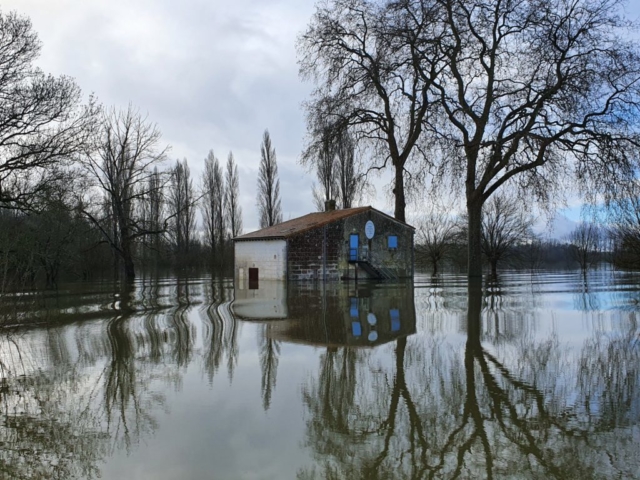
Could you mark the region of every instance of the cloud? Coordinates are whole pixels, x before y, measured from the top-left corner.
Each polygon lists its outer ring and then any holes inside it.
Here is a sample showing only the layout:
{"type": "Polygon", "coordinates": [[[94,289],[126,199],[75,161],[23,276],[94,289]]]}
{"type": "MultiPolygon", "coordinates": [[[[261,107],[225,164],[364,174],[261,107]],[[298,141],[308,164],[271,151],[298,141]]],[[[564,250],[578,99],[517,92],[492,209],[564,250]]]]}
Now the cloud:
{"type": "Polygon", "coordinates": [[[255,190],[262,135],[265,128],[269,128],[278,156],[284,217],[303,215],[312,209],[311,178],[298,163],[305,129],[301,103],[307,98],[311,87],[299,81],[295,47],[296,36],[305,28],[313,12],[311,2],[256,0],[239,0],[233,2],[194,0],[179,3],[167,0],[100,0],[88,2],[84,0],[8,0],[3,3],[3,11],[13,10],[30,17],[43,45],[39,66],[48,72],[73,76],[86,94],[94,92],[102,103],[124,108],[130,102],[149,114],[149,119],[157,123],[163,133],[163,140],[172,146],[171,159],[186,157],[195,176],[201,173],[207,152],[212,148],[222,161],[231,149],[239,165],[245,228],[249,230],[258,226],[255,210],[255,190]]]}

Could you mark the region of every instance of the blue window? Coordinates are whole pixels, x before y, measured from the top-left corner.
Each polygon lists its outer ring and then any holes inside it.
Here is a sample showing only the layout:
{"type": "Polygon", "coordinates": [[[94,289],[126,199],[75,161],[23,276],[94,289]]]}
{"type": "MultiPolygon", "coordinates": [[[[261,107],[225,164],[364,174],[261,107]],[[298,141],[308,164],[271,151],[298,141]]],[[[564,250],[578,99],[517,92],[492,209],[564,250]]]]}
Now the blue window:
{"type": "Polygon", "coordinates": [[[398,247],[398,237],[395,235],[392,235],[388,236],[388,248],[391,249],[397,249],[398,247]]]}

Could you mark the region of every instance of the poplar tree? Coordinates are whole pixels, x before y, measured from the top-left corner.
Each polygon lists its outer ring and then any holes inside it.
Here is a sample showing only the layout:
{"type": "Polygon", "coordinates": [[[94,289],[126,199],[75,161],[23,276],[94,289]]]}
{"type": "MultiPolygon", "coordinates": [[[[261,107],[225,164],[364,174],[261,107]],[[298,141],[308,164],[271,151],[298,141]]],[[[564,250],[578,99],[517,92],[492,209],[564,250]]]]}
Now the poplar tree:
{"type": "Polygon", "coordinates": [[[224,243],[226,238],[225,231],[225,190],[223,173],[218,159],[211,149],[205,159],[205,167],[202,185],[202,195],[203,217],[205,229],[205,239],[206,243],[211,249],[213,265],[217,266],[222,265],[224,243]]]}
{"type": "Polygon", "coordinates": [[[268,130],[264,131],[261,149],[261,160],[259,169],[257,205],[259,212],[261,228],[269,227],[282,222],[282,214],[280,196],[279,192],[280,188],[276,156],[276,151],[272,146],[270,136],[268,130]]]}
{"type": "Polygon", "coordinates": [[[175,248],[178,255],[188,254],[190,245],[193,240],[193,234],[195,230],[195,195],[189,167],[186,158],[181,162],[178,160],[171,172],[171,179],[169,193],[169,203],[172,219],[170,223],[170,233],[175,248]]]}
{"type": "Polygon", "coordinates": [[[230,237],[234,238],[242,234],[243,227],[242,216],[242,210],[239,199],[239,181],[238,168],[231,151],[228,157],[226,171],[226,186],[227,224],[229,229],[230,237]]]}

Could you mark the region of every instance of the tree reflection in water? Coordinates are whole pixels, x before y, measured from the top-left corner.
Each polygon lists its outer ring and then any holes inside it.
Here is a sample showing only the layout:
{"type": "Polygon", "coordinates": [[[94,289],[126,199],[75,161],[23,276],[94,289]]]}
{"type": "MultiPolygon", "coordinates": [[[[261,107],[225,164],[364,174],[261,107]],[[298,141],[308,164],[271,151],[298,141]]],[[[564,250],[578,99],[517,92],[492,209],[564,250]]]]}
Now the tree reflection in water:
{"type": "MultiPolygon", "coordinates": [[[[211,424],[239,438],[266,438],[280,430],[290,436],[258,453],[282,465],[301,428],[315,464],[298,472],[300,478],[635,478],[640,470],[636,449],[640,441],[640,327],[637,316],[638,288],[622,275],[583,283],[572,281],[560,287],[567,310],[546,307],[543,280],[532,294],[529,286],[513,279],[482,285],[440,277],[418,286],[384,285],[331,286],[297,285],[266,303],[244,302],[244,312],[273,315],[264,321],[236,321],[231,312],[231,283],[220,279],[148,279],[118,291],[101,286],[61,298],[58,319],[79,318],[78,323],[4,332],[0,339],[0,478],[60,479],[95,478],[102,474],[98,466],[120,452],[134,453],[138,444],[160,430],[170,393],[190,387],[172,399],[185,422],[185,432],[164,431],[165,448],[176,440],[210,438],[211,424]],[[269,414],[237,422],[225,408],[231,398],[260,411],[260,394],[269,414]],[[257,336],[259,349],[249,347],[239,370],[239,340],[255,342],[257,336]],[[236,384],[210,388],[216,377],[225,374],[230,378],[243,375],[236,384]],[[304,425],[299,425],[295,412],[300,401],[304,408],[304,425]],[[206,422],[191,402],[206,404],[206,422]],[[277,369],[281,369],[277,387],[292,395],[275,395],[277,369]],[[199,390],[198,368],[209,384],[199,390]],[[298,376],[306,375],[300,397],[298,376]]],[[[558,281],[550,281],[549,289],[558,289],[558,281]]],[[[208,450],[203,465],[213,461],[208,450]]]]}
{"type": "Polygon", "coordinates": [[[158,425],[155,415],[164,408],[166,385],[177,387],[181,384],[182,369],[191,361],[195,332],[185,316],[190,306],[190,285],[179,282],[168,303],[176,306],[169,310],[158,301],[170,288],[154,279],[148,284],[123,286],[109,303],[113,315],[104,324],[82,324],[71,330],[74,336],[63,335],[67,330],[55,329],[17,332],[0,337],[0,478],[23,479],[51,479],[96,478],[100,477],[99,462],[121,448],[129,452],[144,436],[151,435],[158,425]]]}
{"type": "MultiPolygon", "coordinates": [[[[383,354],[357,357],[356,351],[345,347],[321,356],[319,372],[302,390],[306,413],[306,444],[313,452],[317,465],[299,471],[298,478],[356,479],[439,478],[638,478],[640,461],[636,456],[640,416],[640,352],[636,317],[633,313],[612,333],[601,335],[599,331],[575,351],[562,347],[554,334],[538,339],[531,324],[535,319],[520,315],[535,310],[521,306],[511,312],[506,306],[513,300],[498,285],[488,285],[483,298],[483,284],[470,281],[467,288],[467,310],[449,317],[465,316],[466,341],[462,344],[447,342],[442,334],[398,339],[393,350],[394,364],[385,363],[383,354]],[[521,324],[507,336],[499,324],[521,324]]],[[[421,303],[430,307],[426,321],[434,314],[438,323],[438,305],[455,304],[455,300],[433,301],[431,289],[421,303]]]]}
{"type": "Polygon", "coordinates": [[[261,383],[262,401],[264,410],[270,409],[272,395],[276,386],[277,374],[280,352],[280,342],[269,338],[266,333],[267,328],[265,324],[263,329],[263,333],[260,337],[260,355],[261,383]]]}
{"type": "Polygon", "coordinates": [[[232,298],[233,285],[228,281],[224,281],[220,276],[205,285],[205,301],[200,310],[200,314],[203,319],[204,341],[204,353],[203,358],[204,368],[209,384],[212,384],[215,377],[226,358],[227,372],[229,381],[233,380],[234,372],[238,362],[239,356],[238,342],[239,326],[231,314],[229,303],[232,298]]]}
{"type": "MultiPolygon", "coordinates": [[[[353,393],[345,395],[347,386],[351,385],[355,388],[353,370],[348,368],[358,358],[366,356],[362,351],[358,353],[354,350],[343,350],[340,346],[351,345],[366,349],[415,333],[415,309],[412,283],[397,283],[381,286],[364,282],[356,285],[322,284],[300,282],[287,285],[287,289],[265,288],[264,303],[258,303],[259,295],[252,291],[251,305],[256,313],[252,318],[251,309],[239,302],[239,310],[244,312],[244,319],[260,321],[259,353],[262,379],[263,408],[268,411],[276,384],[277,370],[283,342],[327,347],[326,360],[326,370],[321,373],[326,380],[323,384],[323,391],[317,393],[329,399],[338,400],[337,408],[342,401],[353,398],[353,393]],[[266,311],[278,311],[278,318],[265,319],[259,316],[266,311]],[[332,382],[336,368],[341,372],[335,379],[336,389],[332,382]],[[283,306],[281,311],[273,305],[283,306]],[[255,307],[264,304],[263,308],[255,307]]],[[[341,409],[335,408],[335,412],[339,415],[341,409]]]]}

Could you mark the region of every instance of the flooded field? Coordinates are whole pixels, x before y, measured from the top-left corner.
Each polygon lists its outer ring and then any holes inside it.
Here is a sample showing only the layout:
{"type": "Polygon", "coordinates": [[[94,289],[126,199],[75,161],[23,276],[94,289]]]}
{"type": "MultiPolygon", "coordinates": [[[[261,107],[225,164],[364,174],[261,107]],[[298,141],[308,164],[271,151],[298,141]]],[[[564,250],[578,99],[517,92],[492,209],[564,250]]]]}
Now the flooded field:
{"type": "Polygon", "coordinates": [[[462,276],[417,276],[414,282],[372,284],[262,283],[234,289],[230,281],[205,277],[143,279],[127,290],[108,283],[65,285],[49,295],[14,295],[0,298],[0,453],[0,478],[12,479],[296,479],[640,478],[640,275],[599,270],[585,280],[578,273],[512,274],[483,285],[470,284],[462,276]]]}

